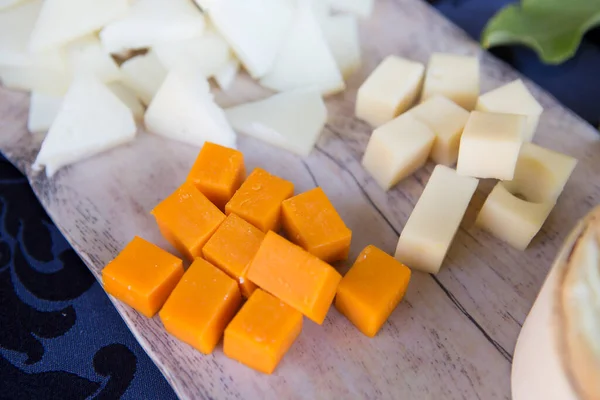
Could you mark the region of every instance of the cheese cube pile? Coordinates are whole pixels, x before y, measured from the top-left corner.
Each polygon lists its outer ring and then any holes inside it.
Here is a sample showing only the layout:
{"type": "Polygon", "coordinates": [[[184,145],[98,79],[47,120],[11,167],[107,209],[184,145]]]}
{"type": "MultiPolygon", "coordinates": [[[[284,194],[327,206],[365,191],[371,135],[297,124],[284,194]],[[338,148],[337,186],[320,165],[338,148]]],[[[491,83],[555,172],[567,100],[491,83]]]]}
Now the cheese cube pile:
{"type": "Polygon", "coordinates": [[[530,143],[534,135],[543,109],[520,79],[479,96],[479,64],[476,57],[452,54],[433,53],[424,72],[421,64],[394,56],[386,57],[359,88],[356,98],[356,117],[369,123],[374,129],[363,154],[362,165],[382,189],[388,190],[423,166],[428,157],[437,165],[398,240],[395,257],[409,267],[435,274],[439,271],[474,193],[479,178],[500,180],[486,200],[477,218],[476,225],[515,247],[524,250],[542,226],[555,204],[576,164],[573,158],[530,143]],[[412,107],[418,97],[422,103],[412,107]]]}
{"type": "Polygon", "coordinates": [[[337,293],[336,307],[367,336],[374,336],[403,297],[410,280],[410,270],[373,246],[368,246],[345,279],[328,263],[346,259],[349,253],[352,235],[323,190],[319,187],[294,196],[294,184],[257,167],[246,179],[243,153],[211,142],[203,146],[185,182],[151,211],[164,238],[192,264],[184,274],[181,260],[137,236],[102,272],[104,286],[107,292],[150,318],[158,312],[167,332],[205,354],[211,354],[223,336],[224,354],[262,373],[272,373],[301,332],[304,315],[319,325],[323,323],[337,293]],[[350,310],[357,305],[365,310],[359,315],[350,310]],[[277,233],[281,227],[286,238],[277,233]],[[362,281],[366,271],[369,279],[362,281]]]}

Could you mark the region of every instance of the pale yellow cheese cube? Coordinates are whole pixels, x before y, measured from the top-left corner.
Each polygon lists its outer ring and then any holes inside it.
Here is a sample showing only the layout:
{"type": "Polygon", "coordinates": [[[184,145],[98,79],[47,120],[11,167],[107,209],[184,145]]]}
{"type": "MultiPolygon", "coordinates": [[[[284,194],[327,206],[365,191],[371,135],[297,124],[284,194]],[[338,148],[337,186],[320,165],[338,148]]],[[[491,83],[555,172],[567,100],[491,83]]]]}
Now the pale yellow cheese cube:
{"type": "Polygon", "coordinates": [[[525,250],[533,238],[541,228],[556,203],[552,201],[537,203],[524,200],[511,193],[503,182],[498,182],[487,198],[475,221],[477,226],[514,247],[520,250],[525,250]]]}
{"type": "Polygon", "coordinates": [[[391,120],[409,108],[414,103],[421,88],[424,69],[422,64],[394,56],[387,56],[358,89],[356,103],[356,116],[373,126],[377,127],[391,120]]]}
{"type": "Polygon", "coordinates": [[[424,165],[429,155],[436,135],[424,124],[418,121],[409,115],[402,115],[376,129],[371,136],[363,157],[362,163],[364,167],[384,190],[388,190],[398,182],[411,174],[424,165]]]}
{"type": "Polygon", "coordinates": [[[487,198],[476,220],[476,225],[516,248],[522,250],[526,249],[533,238],[541,228],[554,206],[566,183],[577,164],[577,160],[571,157],[539,146],[531,143],[524,143],[521,149],[513,180],[509,181],[499,182],[487,198]]]}
{"type": "Polygon", "coordinates": [[[476,104],[480,88],[479,63],[477,57],[438,53],[434,53],[430,57],[425,77],[421,101],[426,100],[436,94],[442,95],[450,99],[467,110],[473,110],[476,104]]]}
{"type": "Polygon", "coordinates": [[[577,163],[576,159],[567,155],[553,151],[532,143],[524,143],[521,149],[517,163],[513,180],[503,182],[506,188],[513,193],[516,193],[532,202],[555,202],[563,190],[577,163]]]}
{"type": "Polygon", "coordinates": [[[469,112],[450,100],[440,95],[435,95],[409,111],[412,116],[426,125],[436,134],[436,139],[433,146],[430,157],[435,163],[450,166],[454,165],[457,160],[461,134],[469,117],[469,112]]]}
{"type": "Polygon", "coordinates": [[[526,125],[526,117],[521,115],[479,112],[474,110],[470,115],[461,137],[458,157],[457,170],[458,174],[482,178],[494,178],[502,180],[509,180],[513,179],[515,169],[522,142],[523,131],[526,125]]]}
{"type": "Polygon", "coordinates": [[[476,105],[476,110],[490,112],[518,114],[527,116],[527,126],[524,132],[523,141],[531,141],[536,131],[540,115],[542,114],[543,108],[536,100],[521,80],[519,79],[495,89],[480,96],[476,105]]]}
{"type": "Polygon", "coordinates": [[[407,222],[400,236],[396,249],[395,258],[411,268],[434,274],[438,272],[463,218],[472,197],[478,185],[478,180],[475,178],[458,175],[454,169],[438,164],[434,170],[423,192],[407,222]]]}

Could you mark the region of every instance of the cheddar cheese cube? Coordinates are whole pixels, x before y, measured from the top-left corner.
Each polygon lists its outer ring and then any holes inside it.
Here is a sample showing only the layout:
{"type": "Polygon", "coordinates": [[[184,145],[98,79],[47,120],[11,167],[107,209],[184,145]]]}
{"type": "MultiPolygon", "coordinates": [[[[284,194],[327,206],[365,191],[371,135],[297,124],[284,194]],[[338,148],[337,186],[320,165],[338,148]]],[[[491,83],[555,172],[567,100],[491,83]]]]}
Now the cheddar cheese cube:
{"type": "Polygon", "coordinates": [[[322,189],[318,187],[286,200],[282,204],[282,215],[283,227],[289,240],[305,249],[310,253],[327,262],[332,262],[346,259],[350,248],[352,233],[346,226],[322,189]]]}
{"type": "Polygon", "coordinates": [[[248,177],[231,199],[226,205],[225,210],[227,215],[233,213],[238,215],[264,232],[271,230],[279,230],[281,221],[281,203],[286,199],[293,195],[294,185],[288,181],[273,175],[266,171],[260,168],[256,168],[248,177]]]}
{"type": "Polygon", "coordinates": [[[241,185],[245,177],[245,168],[243,155],[240,151],[215,144],[207,141],[203,146],[197,158],[190,171],[187,180],[193,183],[199,191],[203,193],[208,199],[222,210],[235,192],[241,185]]]}
{"type": "Polygon", "coordinates": [[[441,95],[451,100],[463,108],[470,111],[474,109],[479,95],[480,85],[480,79],[479,62],[477,57],[451,54],[437,53],[433,53],[430,57],[425,75],[421,97],[422,102],[437,94],[441,95]]]}
{"type": "Polygon", "coordinates": [[[172,194],[156,206],[152,212],[163,236],[180,252],[192,260],[196,257],[201,255],[201,249],[225,218],[224,214],[204,195],[190,182],[185,182],[172,194]]]}
{"type": "Polygon", "coordinates": [[[353,266],[344,277],[338,286],[335,304],[336,309],[344,315],[366,336],[374,337],[404,296],[411,277],[410,269],[383,251],[371,245],[366,247],[360,254],[353,266]]]}
{"type": "Polygon", "coordinates": [[[225,328],[238,310],[242,300],[237,282],[218,268],[198,257],[189,268],[166,302],[159,315],[167,331],[174,336],[205,354],[210,354],[222,336],[225,328]]]}
{"type": "Polygon", "coordinates": [[[142,238],[136,236],[121,252],[121,253],[102,270],[102,280],[105,291],[148,317],[153,317],[163,304],[184,273],[182,260],[174,256],[142,238]]]}
{"type": "Polygon", "coordinates": [[[248,268],[264,237],[264,233],[246,221],[234,214],[230,214],[220,226],[203,248],[203,254],[205,259],[221,269],[238,282],[243,296],[248,298],[257,287],[246,276],[248,268]]]}
{"type": "Polygon", "coordinates": [[[340,274],[333,268],[318,258],[273,232],[269,231],[266,235],[248,270],[248,278],[257,285],[272,294],[299,311],[318,324],[322,324],[334,297],[337,285],[341,279],[340,274]]]}
{"type": "Polygon", "coordinates": [[[301,313],[265,291],[257,289],[227,327],[224,334],[223,349],[227,356],[263,373],[271,374],[297,338],[301,331],[303,318],[301,313]]]}

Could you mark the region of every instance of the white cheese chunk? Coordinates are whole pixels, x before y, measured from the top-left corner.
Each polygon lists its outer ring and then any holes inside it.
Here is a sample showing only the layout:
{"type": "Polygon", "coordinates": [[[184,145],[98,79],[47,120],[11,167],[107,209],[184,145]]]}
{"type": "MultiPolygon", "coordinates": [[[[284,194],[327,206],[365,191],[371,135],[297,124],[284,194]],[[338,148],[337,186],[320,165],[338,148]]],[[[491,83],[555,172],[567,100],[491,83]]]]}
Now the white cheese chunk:
{"type": "Polygon", "coordinates": [[[303,156],[307,156],[313,148],[327,120],[327,110],[320,93],[313,89],[307,89],[280,93],[266,99],[250,103],[243,104],[226,110],[226,116],[235,130],[242,133],[303,156]]]}
{"type": "Polygon", "coordinates": [[[374,130],[371,136],[361,163],[384,190],[388,190],[401,180],[410,175],[425,164],[430,153],[436,135],[424,124],[409,115],[402,115],[374,130]]]}
{"type": "Polygon", "coordinates": [[[521,149],[515,170],[514,176],[513,180],[503,182],[506,188],[513,193],[517,193],[532,202],[555,202],[563,190],[577,163],[576,159],[567,155],[553,151],[532,143],[524,143],[521,149]]]}
{"type": "Polygon", "coordinates": [[[230,56],[229,60],[217,70],[213,77],[218,85],[222,90],[226,91],[232,86],[239,71],[240,67],[240,63],[238,59],[233,56],[230,56]]]}
{"type": "Polygon", "coordinates": [[[144,115],[145,109],[140,100],[133,91],[119,82],[112,82],[107,85],[110,90],[130,109],[133,115],[136,120],[141,121],[144,115]]]}
{"type": "Polygon", "coordinates": [[[134,91],[144,104],[148,105],[160,87],[166,77],[167,72],[156,55],[153,51],[149,51],[147,54],[134,57],[128,60],[121,65],[122,77],[123,83],[134,91]]]}
{"type": "Polygon", "coordinates": [[[64,53],[61,49],[33,53],[29,51],[29,40],[43,3],[42,1],[36,0],[25,2],[0,12],[0,79],[5,86],[14,89],[45,92],[60,96],[65,93],[71,78],[66,69],[64,53]]]}
{"type": "Polygon", "coordinates": [[[30,36],[42,6],[43,0],[34,0],[23,3],[0,12],[0,66],[11,65],[19,65],[23,63],[23,60],[29,58],[29,52],[28,45],[30,36]]]}
{"type": "Polygon", "coordinates": [[[530,242],[540,229],[551,211],[576,165],[577,160],[569,156],[546,149],[531,143],[524,143],[520,152],[514,175],[514,180],[510,181],[499,182],[487,198],[476,220],[476,224],[483,229],[516,248],[522,250],[526,249],[530,242]]]}
{"type": "Polygon", "coordinates": [[[503,182],[498,182],[492,191],[488,196],[476,219],[476,225],[519,250],[525,250],[533,238],[541,228],[556,203],[552,201],[537,203],[521,199],[509,191],[503,182]]]}
{"type": "Polygon", "coordinates": [[[467,110],[473,110],[476,104],[480,88],[479,60],[474,56],[465,56],[439,53],[435,53],[430,56],[425,77],[421,99],[423,101],[436,94],[443,95],[467,110]]]}
{"type": "Polygon", "coordinates": [[[169,42],[156,45],[153,49],[161,63],[168,70],[178,67],[183,66],[190,69],[196,69],[202,73],[205,77],[211,77],[221,69],[231,58],[231,52],[228,44],[220,35],[213,31],[209,31],[202,35],[174,42],[169,42]]]}
{"type": "Polygon", "coordinates": [[[90,35],[79,39],[69,44],[66,49],[67,57],[71,69],[74,74],[83,73],[91,73],[97,76],[101,81],[106,83],[116,81],[121,78],[121,73],[118,66],[111,56],[102,47],[101,43],[95,35],[90,35]]]}
{"type": "Polygon", "coordinates": [[[10,7],[13,7],[19,3],[20,3],[24,0],[0,0],[0,10],[3,10],[10,7]]]}
{"type": "Polygon", "coordinates": [[[352,73],[360,68],[361,64],[361,52],[357,21],[355,16],[349,15],[335,15],[326,18],[322,21],[321,25],[326,39],[333,56],[342,74],[345,78],[349,77],[352,73]]]}
{"type": "Polygon", "coordinates": [[[440,270],[444,259],[451,245],[472,197],[478,185],[478,180],[475,178],[458,175],[455,170],[439,164],[434,170],[400,236],[394,257],[412,269],[435,274],[440,270]]]}
{"type": "Polygon", "coordinates": [[[270,70],[260,80],[261,85],[276,91],[286,91],[311,87],[317,88],[325,95],[339,92],[345,88],[343,78],[311,7],[308,2],[300,2],[291,26],[270,70]]]}
{"type": "Polygon", "coordinates": [[[319,0],[324,2],[328,2],[329,4],[334,10],[353,14],[363,18],[369,17],[372,13],[374,5],[375,0],[319,0]]]}
{"type": "Polygon", "coordinates": [[[78,38],[95,32],[110,22],[126,17],[129,7],[128,0],[45,0],[37,22],[31,36],[29,46],[31,51],[36,52],[58,47],[78,38]]]}
{"type": "Polygon", "coordinates": [[[161,43],[183,40],[197,36],[203,32],[205,25],[204,14],[189,0],[138,0],[131,7],[130,11],[126,17],[105,26],[100,33],[100,38],[105,49],[111,53],[119,53],[131,49],[149,48],[161,43]]]}
{"type": "Polygon", "coordinates": [[[30,104],[27,127],[30,133],[39,133],[48,131],[57,116],[63,100],[62,96],[51,95],[38,92],[31,92],[30,104]]]}
{"type": "Polygon", "coordinates": [[[295,2],[291,0],[219,0],[215,1],[203,0],[196,0],[200,5],[204,5],[212,22],[221,35],[225,38],[239,59],[253,78],[257,79],[265,75],[272,67],[279,49],[284,40],[291,25],[295,2]]]}
{"type": "Polygon", "coordinates": [[[421,88],[424,69],[422,64],[394,56],[387,56],[377,67],[359,88],[357,94],[355,114],[358,118],[365,121],[375,128],[391,120],[412,106],[421,88]]]}
{"type": "Polygon", "coordinates": [[[450,100],[440,95],[435,95],[407,112],[426,125],[436,134],[436,139],[433,146],[430,157],[435,163],[450,166],[454,165],[458,158],[460,139],[464,128],[469,117],[469,112],[450,100]]]}
{"type": "Polygon", "coordinates": [[[144,120],[146,128],[152,133],[200,147],[207,141],[229,147],[235,147],[236,136],[229,124],[222,109],[216,105],[210,92],[210,87],[206,79],[201,73],[194,71],[174,69],[169,73],[147,109],[144,120]]]}
{"type": "Polygon", "coordinates": [[[46,168],[46,174],[50,177],[59,169],[67,165],[74,163],[133,140],[136,132],[136,126],[131,110],[113,94],[108,88],[92,75],[80,75],[75,77],[65,97],[58,114],[46,136],[34,164],[33,169],[46,168]]]}
{"type": "Polygon", "coordinates": [[[524,141],[531,141],[536,131],[540,115],[542,114],[543,108],[536,100],[521,80],[519,79],[514,81],[481,95],[478,99],[476,106],[476,110],[490,112],[518,114],[527,116],[527,126],[524,133],[524,141]]]}
{"type": "Polygon", "coordinates": [[[510,114],[488,113],[473,111],[470,115],[462,134],[460,142],[457,170],[459,174],[481,178],[493,178],[510,181],[513,177],[522,142],[522,138],[526,123],[526,116],[510,114]]]}

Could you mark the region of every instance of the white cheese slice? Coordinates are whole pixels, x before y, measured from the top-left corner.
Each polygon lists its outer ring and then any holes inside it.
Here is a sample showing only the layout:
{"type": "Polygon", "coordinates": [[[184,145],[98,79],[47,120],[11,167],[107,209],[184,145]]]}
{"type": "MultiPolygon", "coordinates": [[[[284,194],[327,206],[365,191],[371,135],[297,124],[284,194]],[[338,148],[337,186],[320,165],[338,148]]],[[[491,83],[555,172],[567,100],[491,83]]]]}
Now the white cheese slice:
{"type": "Polygon", "coordinates": [[[365,18],[369,17],[372,13],[374,6],[375,0],[319,0],[324,2],[328,2],[329,4],[334,10],[349,13],[354,14],[360,17],[365,18]]]}
{"type": "Polygon", "coordinates": [[[424,165],[430,153],[436,135],[424,124],[407,114],[402,115],[374,130],[368,143],[362,160],[362,164],[384,190],[388,190],[401,180],[413,173],[424,165]]]}
{"type": "Polygon", "coordinates": [[[291,24],[294,7],[294,1],[290,0],[227,0],[209,1],[195,0],[200,6],[204,5],[213,24],[219,32],[227,41],[239,59],[253,78],[257,79],[266,74],[272,67],[279,49],[291,24]]]}
{"type": "Polygon", "coordinates": [[[37,22],[31,36],[29,46],[31,51],[36,52],[58,47],[80,37],[93,33],[109,23],[122,18],[126,16],[129,9],[128,0],[45,0],[37,22]]]}
{"type": "Polygon", "coordinates": [[[431,158],[435,163],[450,166],[454,165],[458,159],[458,155],[460,140],[463,130],[469,117],[469,112],[450,100],[440,95],[435,95],[407,112],[420,121],[425,124],[437,135],[431,153],[431,158]]]}
{"type": "Polygon", "coordinates": [[[0,0],[0,11],[10,7],[13,7],[18,4],[24,1],[22,0],[0,0]]]}
{"type": "Polygon", "coordinates": [[[387,123],[409,108],[415,101],[421,88],[424,70],[424,66],[420,63],[411,61],[395,56],[388,56],[382,61],[358,89],[355,110],[357,118],[362,119],[374,127],[387,123]]]}
{"type": "Polygon", "coordinates": [[[133,90],[146,106],[150,103],[155,94],[158,90],[166,77],[167,71],[153,51],[149,51],[147,54],[134,57],[128,60],[121,65],[122,76],[122,80],[125,85],[133,90]]]}
{"type": "Polygon", "coordinates": [[[513,178],[522,142],[522,138],[526,123],[526,117],[521,115],[492,113],[473,111],[470,115],[462,134],[460,142],[457,170],[459,174],[481,178],[492,178],[504,180],[509,180],[513,178]]]}
{"type": "Polygon", "coordinates": [[[156,45],[153,49],[161,63],[168,70],[178,67],[184,67],[190,69],[197,69],[206,77],[211,77],[217,72],[230,60],[231,54],[229,46],[222,36],[213,31],[209,31],[202,35],[174,42],[167,42],[156,45]]]}
{"type": "Polygon", "coordinates": [[[327,42],[334,58],[340,70],[345,78],[348,78],[352,73],[360,68],[361,64],[361,52],[357,21],[355,16],[349,15],[335,15],[330,17],[325,18],[321,24],[327,42]]]}
{"type": "Polygon", "coordinates": [[[48,131],[57,116],[63,100],[63,96],[50,95],[38,92],[31,92],[30,104],[27,127],[30,133],[40,133],[48,131]]]}
{"type": "Polygon", "coordinates": [[[543,111],[543,107],[539,104],[521,80],[518,79],[514,81],[479,96],[476,106],[476,110],[490,112],[517,114],[527,116],[527,126],[524,132],[524,141],[531,141],[536,131],[539,119],[543,111]]]}
{"type": "Polygon", "coordinates": [[[207,141],[233,148],[236,142],[236,136],[229,124],[222,109],[216,105],[210,92],[210,87],[205,77],[200,72],[176,69],[171,71],[154,97],[145,114],[145,125],[149,132],[200,147],[207,141]]]}
{"type": "Polygon", "coordinates": [[[139,49],[152,47],[158,44],[183,40],[198,36],[202,33],[205,27],[204,14],[189,0],[139,0],[132,5],[130,11],[126,17],[105,26],[100,33],[100,38],[105,49],[111,53],[118,53],[131,49],[139,49]]]}
{"type": "Polygon", "coordinates": [[[307,156],[312,150],[327,120],[327,110],[320,93],[314,89],[283,92],[263,100],[244,104],[225,110],[227,118],[235,130],[302,156],[307,156]]]}
{"type": "Polygon", "coordinates": [[[308,2],[301,1],[298,5],[292,25],[279,51],[272,67],[260,81],[261,85],[276,91],[286,91],[310,87],[314,87],[326,95],[338,92],[344,89],[345,85],[342,76],[321,29],[314,15],[312,8],[308,2]]]}
{"type": "Polygon", "coordinates": [[[15,65],[22,65],[24,61],[29,59],[29,51],[28,47],[29,39],[42,6],[43,0],[32,0],[0,12],[0,66],[15,65]]]}
{"type": "Polygon", "coordinates": [[[138,98],[133,91],[119,82],[112,82],[107,85],[110,90],[130,109],[133,115],[136,120],[141,121],[144,115],[145,109],[139,98],[138,98]]]}
{"type": "Polygon", "coordinates": [[[95,77],[91,75],[78,75],[74,80],[65,97],[58,114],[46,136],[33,166],[34,169],[46,168],[46,174],[50,177],[59,169],[67,165],[74,163],[133,140],[136,132],[136,125],[130,109],[122,102],[103,84],[95,77]]]}
{"type": "Polygon", "coordinates": [[[475,178],[458,175],[454,169],[441,165],[436,166],[404,228],[400,236],[394,257],[412,269],[435,274],[439,272],[446,255],[451,245],[473,195],[478,185],[478,180],[475,178]]]}
{"type": "Polygon", "coordinates": [[[214,79],[221,89],[225,91],[229,89],[233,84],[238,73],[240,68],[240,63],[238,59],[233,56],[230,56],[229,60],[222,66],[219,69],[214,75],[214,79]]]}
{"type": "Polygon", "coordinates": [[[111,56],[102,47],[101,43],[95,35],[90,35],[76,40],[68,45],[66,49],[67,57],[71,71],[75,74],[84,73],[91,73],[98,77],[101,81],[106,83],[116,81],[121,79],[121,73],[118,66],[111,56]]]}
{"type": "Polygon", "coordinates": [[[474,56],[466,56],[450,54],[437,53],[433,53],[430,57],[427,68],[421,96],[421,102],[436,94],[439,94],[448,98],[469,111],[474,109],[479,95],[480,83],[479,60],[474,56]]]}

